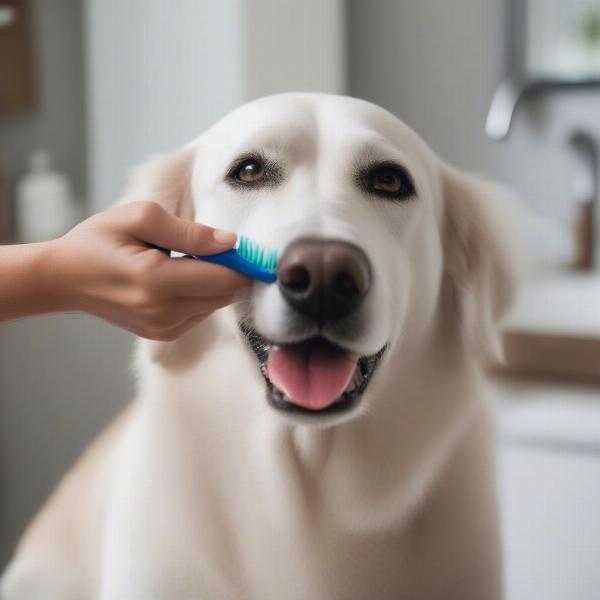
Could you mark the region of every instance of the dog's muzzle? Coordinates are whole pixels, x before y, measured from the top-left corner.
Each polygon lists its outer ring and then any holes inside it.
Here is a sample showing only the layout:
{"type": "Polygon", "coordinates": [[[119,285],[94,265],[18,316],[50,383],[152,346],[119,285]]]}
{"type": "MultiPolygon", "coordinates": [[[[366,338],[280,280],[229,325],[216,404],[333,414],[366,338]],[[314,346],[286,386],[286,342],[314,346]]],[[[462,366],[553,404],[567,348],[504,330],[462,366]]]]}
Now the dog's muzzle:
{"type": "Polygon", "coordinates": [[[278,288],[287,306],[288,318],[278,342],[274,343],[262,337],[249,320],[240,322],[241,329],[258,359],[259,366],[267,384],[267,399],[273,408],[297,415],[331,415],[350,411],[359,401],[385,351],[385,347],[373,355],[360,355],[346,347],[347,342],[357,342],[365,326],[361,306],[371,288],[371,267],[366,255],[358,246],[345,241],[304,238],[295,241],[286,248],[278,263],[278,288]]]}

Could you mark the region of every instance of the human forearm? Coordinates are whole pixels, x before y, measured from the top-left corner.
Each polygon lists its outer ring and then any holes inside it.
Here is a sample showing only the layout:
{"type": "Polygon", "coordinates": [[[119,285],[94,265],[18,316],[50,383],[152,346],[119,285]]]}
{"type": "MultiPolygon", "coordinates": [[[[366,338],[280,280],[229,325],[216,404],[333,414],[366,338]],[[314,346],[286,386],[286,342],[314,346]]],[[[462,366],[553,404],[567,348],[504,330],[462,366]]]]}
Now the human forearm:
{"type": "Polygon", "coordinates": [[[4,246],[0,246],[0,323],[34,315],[59,311],[68,309],[61,300],[61,283],[50,259],[53,242],[4,246]]]}

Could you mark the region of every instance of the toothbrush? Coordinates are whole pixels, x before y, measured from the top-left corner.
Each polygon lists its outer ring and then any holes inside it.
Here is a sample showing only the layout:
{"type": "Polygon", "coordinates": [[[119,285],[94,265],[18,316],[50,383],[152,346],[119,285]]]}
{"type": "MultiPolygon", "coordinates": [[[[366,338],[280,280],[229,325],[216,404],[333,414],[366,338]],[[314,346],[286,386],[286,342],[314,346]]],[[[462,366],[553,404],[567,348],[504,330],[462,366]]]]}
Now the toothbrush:
{"type": "MultiPolygon", "coordinates": [[[[271,283],[276,282],[277,250],[263,248],[260,244],[243,236],[239,236],[235,246],[227,251],[210,255],[185,255],[186,257],[222,265],[265,283],[271,283]]],[[[170,256],[171,250],[153,245],[151,246],[170,256]]]]}

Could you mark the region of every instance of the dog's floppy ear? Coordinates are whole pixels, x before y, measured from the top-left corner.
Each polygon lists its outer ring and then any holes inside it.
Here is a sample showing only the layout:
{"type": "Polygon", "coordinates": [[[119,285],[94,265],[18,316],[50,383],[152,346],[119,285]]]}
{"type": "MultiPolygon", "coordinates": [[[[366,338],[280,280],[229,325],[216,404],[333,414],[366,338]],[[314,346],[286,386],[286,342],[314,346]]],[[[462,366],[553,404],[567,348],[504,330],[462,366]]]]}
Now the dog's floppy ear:
{"type": "Polygon", "coordinates": [[[444,200],[444,225],[445,295],[452,300],[447,304],[451,312],[448,317],[456,323],[457,318],[464,340],[475,352],[482,353],[488,359],[502,360],[502,346],[497,328],[499,319],[509,307],[515,293],[518,273],[515,233],[511,226],[511,216],[515,215],[516,205],[513,198],[499,186],[458,172],[443,166],[442,185],[444,200]]]}
{"type": "Polygon", "coordinates": [[[174,153],[155,156],[133,170],[124,195],[119,203],[141,200],[151,200],[160,204],[167,210],[182,218],[190,220],[194,220],[194,207],[191,192],[191,177],[194,155],[194,146],[188,145],[174,153]]]}

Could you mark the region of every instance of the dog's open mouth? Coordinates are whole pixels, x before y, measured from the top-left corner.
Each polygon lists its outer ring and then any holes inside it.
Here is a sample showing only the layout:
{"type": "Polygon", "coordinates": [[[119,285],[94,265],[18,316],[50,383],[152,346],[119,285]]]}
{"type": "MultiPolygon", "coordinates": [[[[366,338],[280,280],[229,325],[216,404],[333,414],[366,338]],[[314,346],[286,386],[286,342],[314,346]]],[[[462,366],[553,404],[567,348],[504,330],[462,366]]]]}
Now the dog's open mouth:
{"type": "Polygon", "coordinates": [[[348,412],[358,403],[387,347],[386,345],[373,355],[359,356],[318,336],[298,342],[285,344],[273,344],[261,336],[251,327],[241,321],[240,329],[258,359],[259,367],[267,384],[267,399],[274,408],[288,412],[310,415],[321,415],[348,412]]]}

